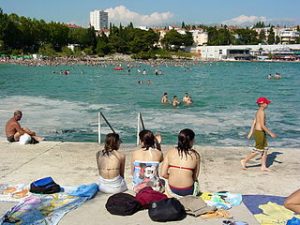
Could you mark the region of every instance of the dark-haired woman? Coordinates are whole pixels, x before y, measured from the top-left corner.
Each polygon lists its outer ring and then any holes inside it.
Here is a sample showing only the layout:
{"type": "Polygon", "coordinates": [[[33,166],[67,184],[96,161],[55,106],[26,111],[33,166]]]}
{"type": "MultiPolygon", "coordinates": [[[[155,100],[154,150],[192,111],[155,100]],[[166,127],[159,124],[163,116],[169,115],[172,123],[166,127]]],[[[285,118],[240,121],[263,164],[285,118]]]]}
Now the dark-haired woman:
{"type": "Polygon", "coordinates": [[[198,178],[200,167],[200,156],[198,152],[193,149],[194,140],[195,134],[191,129],[185,129],[181,130],[178,136],[178,144],[176,148],[172,149],[167,152],[163,162],[161,172],[161,176],[168,180],[167,189],[170,193],[169,194],[174,196],[199,195],[198,178]]]}
{"type": "Polygon", "coordinates": [[[134,151],[131,156],[131,170],[133,177],[133,190],[136,192],[147,186],[151,186],[155,190],[162,191],[163,186],[160,179],[159,180],[158,170],[160,162],[163,160],[163,155],[160,148],[161,136],[159,135],[155,135],[149,130],[142,130],[139,134],[140,141],[141,145],[141,149],[134,151]]]}
{"type": "Polygon", "coordinates": [[[117,193],[126,191],[127,187],[126,183],[124,179],[125,163],[125,155],[119,152],[118,150],[120,146],[121,141],[119,135],[115,133],[108,133],[106,137],[104,149],[96,153],[96,158],[99,172],[99,176],[100,175],[98,180],[99,190],[106,193],[117,193]]]}

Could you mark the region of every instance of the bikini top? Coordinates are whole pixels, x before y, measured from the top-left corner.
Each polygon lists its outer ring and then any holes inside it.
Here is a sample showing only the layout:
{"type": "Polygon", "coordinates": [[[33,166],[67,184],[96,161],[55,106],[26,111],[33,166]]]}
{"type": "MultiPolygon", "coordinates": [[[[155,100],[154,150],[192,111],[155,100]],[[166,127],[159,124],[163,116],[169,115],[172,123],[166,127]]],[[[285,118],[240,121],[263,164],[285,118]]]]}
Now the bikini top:
{"type": "Polygon", "coordinates": [[[183,169],[187,170],[192,171],[195,169],[193,168],[184,167],[180,166],[170,165],[167,167],[172,168],[176,168],[183,169]]]}

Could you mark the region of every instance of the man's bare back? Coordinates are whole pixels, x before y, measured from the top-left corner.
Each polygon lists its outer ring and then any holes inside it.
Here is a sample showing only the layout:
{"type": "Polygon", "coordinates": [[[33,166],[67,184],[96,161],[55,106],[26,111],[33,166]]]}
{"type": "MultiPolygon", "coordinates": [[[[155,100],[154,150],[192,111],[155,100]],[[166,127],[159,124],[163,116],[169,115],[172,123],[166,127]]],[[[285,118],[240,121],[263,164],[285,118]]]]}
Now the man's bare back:
{"type": "Polygon", "coordinates": [[[19,141],[20,136],[21,136],[26,133],[32,137],[36,142],[34,143],[44,140],[44,138],[42,137],[36,136],[36,133],[32,131],[27,128],[22,128],[19,122],[17,121],[20,121],[22,117],[22,112],[20,111],[16,111],[15,110],[14,115],[6,124],[5,130],[7,139],[10,143],[11,142],[19,141]]]}

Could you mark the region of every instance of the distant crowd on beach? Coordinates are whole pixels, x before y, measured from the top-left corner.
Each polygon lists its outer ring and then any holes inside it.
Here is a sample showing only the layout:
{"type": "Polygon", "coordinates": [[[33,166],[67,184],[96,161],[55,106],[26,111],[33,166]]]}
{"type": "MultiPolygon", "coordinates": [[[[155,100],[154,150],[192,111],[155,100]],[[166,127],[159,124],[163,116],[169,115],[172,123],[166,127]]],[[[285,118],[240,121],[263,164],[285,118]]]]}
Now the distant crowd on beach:
{"type": "MultiPolygon", "coordinates": [[[[180,105],[181,103],[181,102],[176,95],[174,95],[172,101],[169,101],[168,97],[168,93],[166,92],[164,92],[162,97],[161,99],[161,103],[164,104],[171,104],[175,107],[180,105]]],[[[182,100],[182,103],[186,105],[191,105],[193,102],[191,96],[187,93],[186,92],[182,100]]]]}

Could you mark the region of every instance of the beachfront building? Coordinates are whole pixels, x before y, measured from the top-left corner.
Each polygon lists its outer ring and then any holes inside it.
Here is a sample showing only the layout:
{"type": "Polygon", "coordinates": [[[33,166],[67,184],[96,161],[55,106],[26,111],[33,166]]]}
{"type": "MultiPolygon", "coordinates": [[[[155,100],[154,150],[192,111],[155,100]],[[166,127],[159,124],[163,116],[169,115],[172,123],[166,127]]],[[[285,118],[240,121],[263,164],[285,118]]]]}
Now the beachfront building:
{"type": "Polygon", "coordinates": [[[187,48],[186,50],[195,54],[199,58],[203,60],[240,60],[261,59],[269,59],[271,56],[273,59],[284,60],[299,60],[300,56],[296,53],[300,51],[300,44],[291,44],[287,45],[283,44],[271,45],[264,45],[260,44],[258,45],[237,45],[215,46],[200,46],[187,48]]]}
{"type": "Polygon", "coordinates": [[[108,12],[106,12],[102,10],[95,10],[90,12],[90,25],[93,26],[96,31],[102,30],[103,29],[107,29],[108,27],[108,12]]]}
{"type": "Polygon", "coordinates": [[[281,30],[279,34],[280,40],[282,44],[287,44],[296,43],[300,36],[300,32],[290,29],[283,29],[285,30],[281,30]]]}
{"type": "Polygon", "coordinates": [[[203,31],[204,30],[191,30],[188,32],[191,32],[193,37],[193,39],[195,46],[202,46],[207,44],[208,40],[208,33],[203,31]]]}

